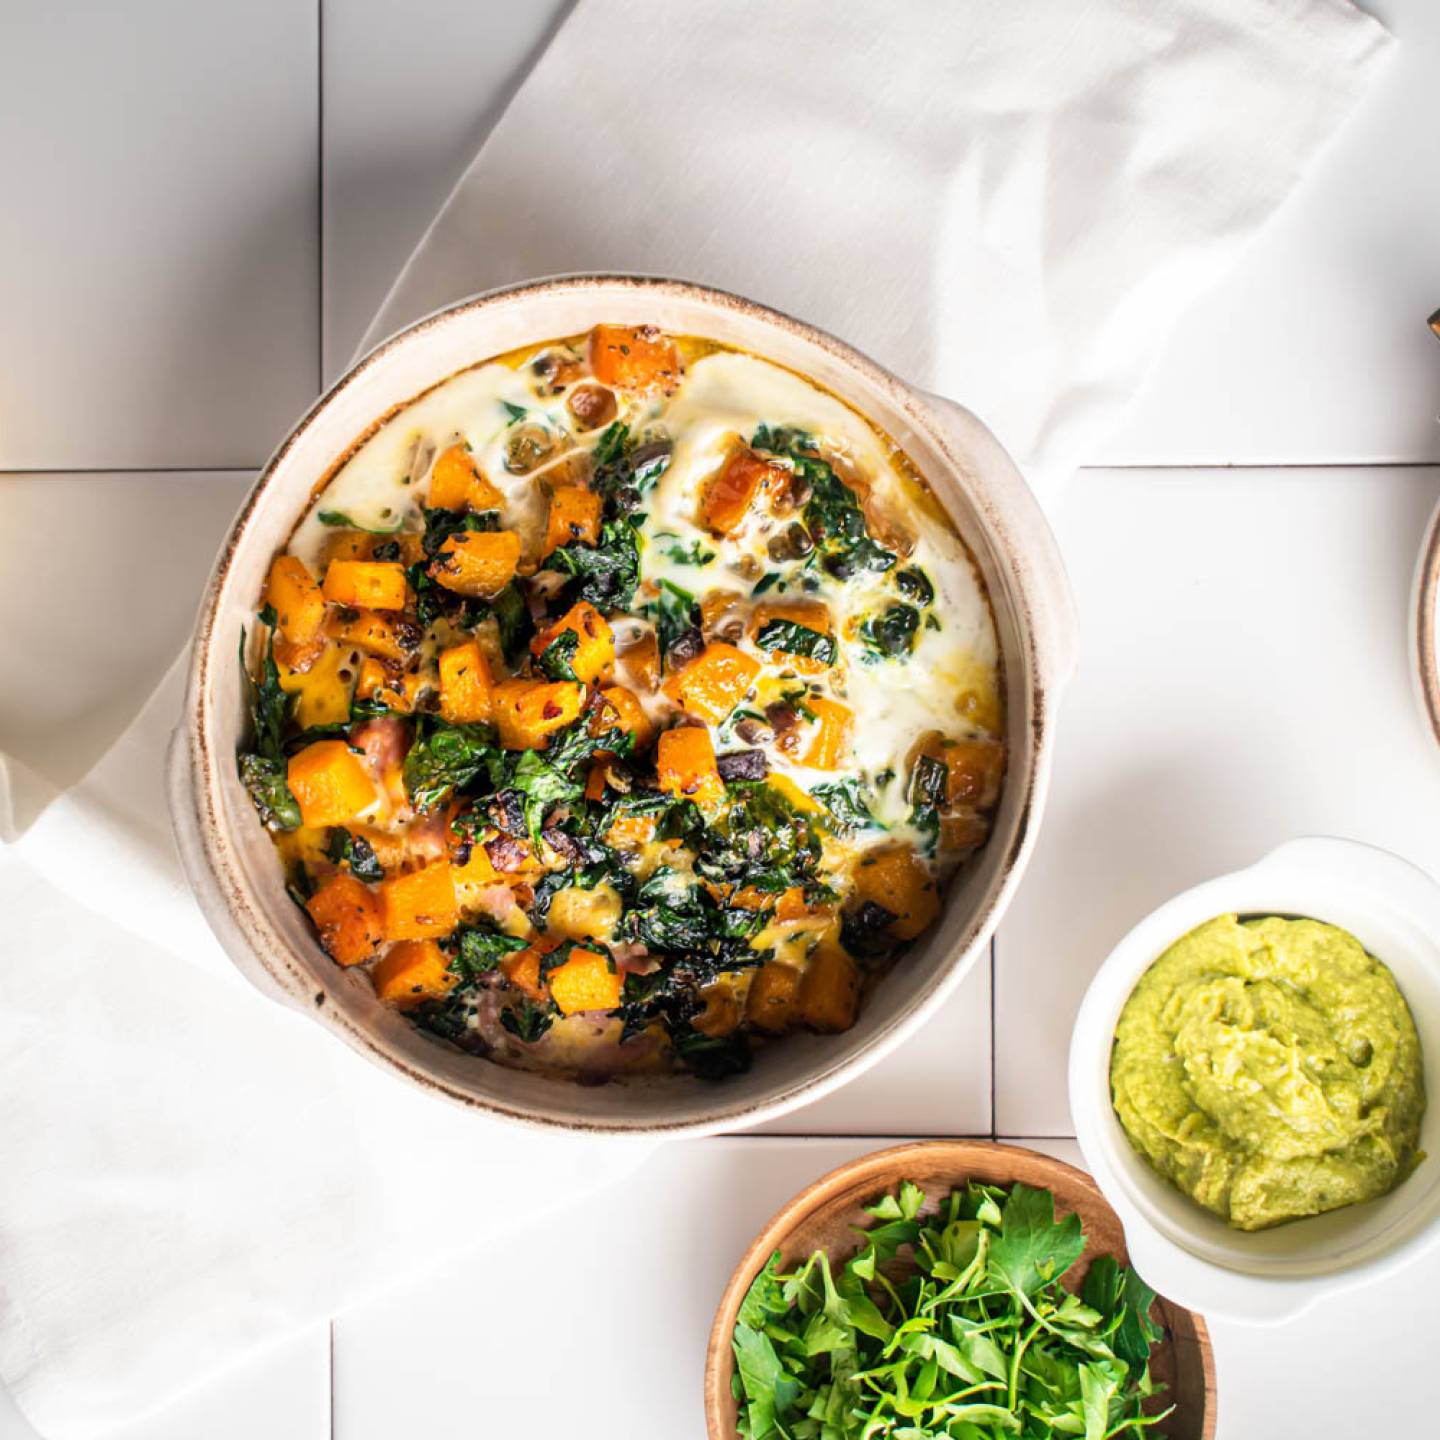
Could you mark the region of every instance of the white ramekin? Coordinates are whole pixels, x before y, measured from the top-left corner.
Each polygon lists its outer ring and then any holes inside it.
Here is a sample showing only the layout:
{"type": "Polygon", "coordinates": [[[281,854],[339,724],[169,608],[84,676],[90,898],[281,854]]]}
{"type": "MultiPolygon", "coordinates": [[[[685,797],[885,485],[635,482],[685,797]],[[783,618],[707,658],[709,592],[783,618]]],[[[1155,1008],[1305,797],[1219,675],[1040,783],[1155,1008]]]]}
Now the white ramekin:
{"type": "Polygon", "coordinates": [[[1129,1250],[1138,1272],[1162,1294],[1210,1316],[1268,1325],[1292,1317],[1321,1297],[1373,1280],[1408,1262],[1440,1237],[1440,974],[1440,886],[1420,869],[1386,851],[1342,838],[1314,837],[1289,841],[1248,868],[1202,884],[1169,901],[1137,925],[1108,956],[1087,992],[1076,1020],[1069,1059],[1069,1093],[1077,1137],[1087,1164],[1124,1223],[1129,1250]],[[1196,1204],[1152,1170],[1130,1144],[1112,1108],[1109,1075],[1111,1047],[1118,1015],[1142,972],[1176,940],[1204,921],[1228,913],[1311,917],[1345,928],[1391,969],[1410,1006],[1420,1035],[1429,1107],[1422,1128],[1422,1146],[1429,1156],[1398,1189],[1378,1200],[1259,1232],[1238,1232],[1196,1204]]]}

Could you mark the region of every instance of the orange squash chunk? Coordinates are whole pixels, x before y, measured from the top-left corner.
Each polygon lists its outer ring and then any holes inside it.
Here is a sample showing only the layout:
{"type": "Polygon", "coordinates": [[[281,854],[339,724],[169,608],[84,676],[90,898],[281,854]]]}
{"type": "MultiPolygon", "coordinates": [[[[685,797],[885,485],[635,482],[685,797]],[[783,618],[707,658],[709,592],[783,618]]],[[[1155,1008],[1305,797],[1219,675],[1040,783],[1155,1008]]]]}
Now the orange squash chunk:
{"type": "Polygon", "coordinates": [[[704,1003],[704,1009],[692,1021],[693,1027],[702,1034],[715,1038],[731,1033],[737,1028],[741,1018],[741,1008],[733,986],[723,981],[706,987],[700,991],[700,998],[704,1003]]]}
{"type": "Polygon", "coordinates": [[[812,738],[803,756],[803,763],[813,768],[825,770],[837,770],[847,759],[851,751],[854,722],[853,712],[846,706],[832,699],[820,696],[806,696],[805,705],[818,717],[812,738]]]}
{"type": "Polygon", "coordinates": [[[663,687],[665,694],[684,711],[712,724],[718,724],[724,720],[753,683],[761,668],[760,663],[726,642],[712,642],[692,661],[666,680],[663,687]]]}
{"type": "Polygon", "coordinates": [[[746,1001],[746,1015],[751,1024],[768,1033],[779,1033],[791,1027],[796,1017],[796,1005],[801,975],[794,967],[772,960],[761,966],[751,982],[746,1001]]]}
{"type": "Polygon", "coordinates": [[[293,665],[293,659],[308,651],[321,636],[325,615],[325,597],[304,563],[295,556],[279,555],[272,561],[265,588],[265,602],[276,610],[276,629],[292,647],[292,668],[303,669],[309,666],[293,665]]]}
{"type": "Polygon", "coordinates": [[[798,1003],[801,1021],[812,1029],[825,1033],[837,1033],[849,1029],[854,1023],[857,1015],[861,988],[859,971],[853,959],[839,947],[822,945],[808,960],[799,984],[798,1003]]]}
{"type": "Polygon", "coordinates": [[[502,960],[500,968],[510,983],[520,989],[532,1000],[542,1004],[547,998],[548,993],[540,974],[540,965],[543,956],[558,948],[559,941],[541,934],[525,950],[513,953],[502,960]]]}
{"type": "Polygon", "coordinates": [[[603,688],[600,692],[601,702],[591,719],[590,728],[592,734],[599,734],[609,728],[618,728],[634,736],[636,749],[643,749],[652,738],[653,728],[638,698],[626,687],[617,685],[603,688]]]}
{"type": "Polygon", "coordinates": [[[359,610],[344,609],[332,613],[327,623],[327,631],[334,639],[396,663],[404,663],[418,646],[418,634],[412,634],[410,626],[401,617],[389,616],[378,611],[365,609],[359,610]]]}
{"type": "MultiPolygon", "coordinates": [[[[748,632],[752,642],[759,643],[758,638],[766,626],[775,621],[787,621],[822,635],[832,635],[832,624],[829,607],[822,602],[800,600],[759,603],[752,615],[748,632]]],[[[774,660],[802,673],[812,674],[821,673],[830,668],[829,664],[811,657],[776,647],[767,649],[766,653],[774,660]]]]}
{"type": "Polygon", "coordinates": [[[412,1008],[429,999],[441,998],[456,984],[457,978],[449,969],[447,958],[433,940],[405,940],[393,946],[371,970],[371,980],[378,998],[403,1010],[412,1008]]]}
{"type": "Polygon", "coordinates": [[[699,523],[716,535],[729,535],[738,529],[760,494],[789,483],[789,472],[762,459],[747,447],[741,446],[732,453],[721,468],[707,480],[701,495],[699,523]]]}
{"type": "Polygon", "coordinates": [[[386,562],[337,560],[331,562],[326,571],[323,588],[324,599],[343,606],[381,610],[403,610],[406,600],[405,568],[397,562],[386,562]]]}
{"type": "Polygon", "coordinates": [[[624,980],[607,956],[587,949],[574,949],[563,963],[550,972],[548,979],[550,994],[560,1012],[566,1016],[589,1011],[613,1010],[620,1002],[624,980]]]}
{"type": "Polygon", "coordinates": [[[491,718],[494,683],[489,664],[477,642],[472,640],[443,650],[439,657],[440,695],[440,711],[442,718],[453,724],[488,722],[491,718]]]}
{"type": "Polygon", "coordinates": [[[606,841],[613,848],[625,850],[635,850],[647,843],[653,838],[657,823],[654,816],[634,814],[621,814],[616,817],[607,833],[606,841]]]}
{"type": "Polygon", "coordinates": [[[952,855],[968,856],[980,847],[988,837],[991,828],[989,819],[975,811],[963,808],[951,814],[942,815],[940,819],[938,844],[940,849],[952,855]]]}
{"type": "Polygon", "coordinates": [[[547,747],[550,734],[574,722],[578,717],[584,704],[585,690],[577,681],[543,682],[529,679],[503,681],[493,692],[492,716],[504,748],[518,750],[531,749],[542,750],[547,747]]]}
{"type": "Polygon", "coordinates": [[[589,341],[589,355],[592,372],[600,383],[623,389],[673,391],[680,378],[680,358],[675,344],[654,326],[627,327],[601,324],[592,329],[589,341]]]}
{"type": "Polygon", "coordinates": [[[426,687],[424,679],[418,672],[408,672],[398,675],[383,662],[373,657],[367,657],[361,665],[355,693],[359,699],[376,699],[391,709],[407,714],[413,712],[420,695],[426,687]]]}
{"type": "Polygon", "coordinates": [[[471,597],[489,599],[498,594],[513,578],[520,558],[521,542],[519,534],[513,531],[462,531],[451,535],[443,542],[429,572],[436,581],[454,592],[471,597]]]}
{"type": "Polygon", "coordinates": [[[660,678],[660,656],[657,635],[652,631],[646,631],[619,653],[619,665],[624,676],[633,688],[646,693],[651,693],[657,688],[660,678]]]}
{"type": "Polygon", "coordinates": [[[386,937],[391,940],[417,940],[444,935],[454,928],[458,918],[458,905],[452,868],[448,862],[441,861],[410,872],[388,877],[379,884],[386,937]]]}
{"type": "Polygon", "coordinates": [[[564,485],[553,490],[549,502],[546,533],[541,558],[547,557],[556,549],[574,542],[596,545],[600,537],[603,506],[603,496],[578,485],[564,485]]]}
{"type": "Polygon", "coordinates": [[[502,492],[480,471],[467,447],[458,443],[449,447],[435,459],[430,473],[429,504],[431,508],[457,510],[469,507],[477,512],[499,508],[503,502],[502,492]]]}
{"type": "Polygon", "coordinates": [[[613,632],[602,614],[588,601],[579,601],[560,620],[538,635],[531,642],[531,653],[538,657],[565,632],[575,633],[578,642],[570,664],[576,679],[587,684],[607,678],[614,668],[615,647],[613,632]]]}
{"type": "Polygon", "coordinates": [[[344,824],[368,808],[376,800],[376,791],[369,772],[359,756],[343,741],[336,739],[315,742],[296,753],[288,763],[286,782],[300,807],[303,823],[310,827],[344,824]]]}
{"type": "Polygon", "coordinates": [[[946,768],[945,805],[954,807],[963,806],[978,810],[992,809],[999,799],[1005,768],[1006,754],[1003,742],[987,738],[947,739],[932,734],[927,736],[916,749],[916,756],[924,755],[943,764],[946,768]]]}
{"type": "Polygon", "coordinates": [[[319,887],[306,903],[306,909],[316,927],[321,945],[338,964],[347,967],[369,959],[384,939],[379,896],[348,872],[338,872],[319,887]]]}
{"type": "Polygon", "coordinates": [[[690,798],[703,805],[717,804],[725,797],[724,784],[719,774],[709,731],[701,727],[685,726],[664,731],[659,738],[657,756],[657,774],[661,791],[690,798]]]}
{"type": "Polygon", "coordinates": [[[870,901],[895,915],[887,931],[897,939],[908,940],[917,937],[933,923],[940,913],[940,900],[936,884],[929,871],[909,845],[894,845],[870,851],[862,857],[854,871],[852,892],[858,902],[870,901]]]}

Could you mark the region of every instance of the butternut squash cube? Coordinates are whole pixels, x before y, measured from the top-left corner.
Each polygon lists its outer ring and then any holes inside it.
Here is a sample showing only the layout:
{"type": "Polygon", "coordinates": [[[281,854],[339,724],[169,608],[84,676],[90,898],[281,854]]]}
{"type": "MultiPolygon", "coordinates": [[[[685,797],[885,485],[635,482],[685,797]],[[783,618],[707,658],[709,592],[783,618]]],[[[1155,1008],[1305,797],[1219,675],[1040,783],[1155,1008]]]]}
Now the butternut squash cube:
{"type": "Polygon", "coordinates": [[[442,998],[457,982],[457,977],[449,968],[447,957],[433,940],[404,940],[394,945],[369,973],[378,999],[403,1010],[411,1009],[427,1000],[442,998]]]}
{"type": "Polygon", "coordinates": [[[547,748],[550,734],[574,722],[580,715],[585,695],[584,686],[575,681],[543,682],[530,679],[516,679],[503,682],[493,691],[492,715],[504,748],[518,750],[547,748]]]}
{"type": "Polygon", "coordinates": [[[465,444],[456,443],[436,457],[431,469],[429,487],[429,506],[436,509],[459,510],[468,507],[478,512],[500,508],[504,498],[499,489],[483,475],[465,444]]]}
{"type": "Polygon", "coordinates": [[[443,542],[429,572],[437,582],[456,593],[475,598],[490,599],[499,593],[514,577],[521,553],[521,539],[516,531],[462,531],[454,533],[443,542]]]}
{"type": "Polygon", "coordinates": [[[398,674],[386,664],[372,656],[362,662],[355,690],[357,698],[375,700],[398,712],[408,714],[413,712],[420,695],[426,688],[425,681],[418,671],[398,674]]]}
{"type": "Polygon", "coordinates": [[[1004,774],[1006,756],[1003,742],[983,737],[952,739],[928,737],[917,750],[946,766],[945,805],[950,806],[966,806],[978,810],[989,810],[998,802],[1004,774]]]}
{"type": "Polygon", "coordinates": [[[615,817],[606,836],[606,843],[615,849],[635,850],[650,842],[656,829],[656,818],[648,815],[623,813],[615,817]]]}
{"type": "Polygon", "coordinates": [[[569,663],[576,679],[588,684],[607,678],[614,668],[615,645],[613,632],[602,614],[588,601],[579,601],[560,620],[536,636],[531,643],[532,654],[539,658],[563,634],[568,632],[576,634],[577,644],[569,663]]]}
{"type": "Polygon", "coordinates": [[[821,645],[822,653],[817,657],[789,648],[783,640],[777,643],[776,631],[761,639],[766,627],[778,622],[796,626],[820,636],[832,636],[832,622],[828,606],[819,601],[791,601],[761,602],[752,614],[748,632],[752,642],[767,652],[773,661],[804,674],[821,674],[837,662],[839,651],[833,640],[828,646],[821,645]]]}
{"type": "Polygon", "coordinates": [[[932,924],[940,913],[940,898],[936,884],[927,867],[910,846],[901,844],[871,850],[862,856],[853,873],[853,894],[858,902],[873,902],[896,916],[887,928],[890,935],[899,940],[914,939],[932,924]]]}
{"type": "Polygon", "coordinates": [[[704,1003],[704,1009],[692,1020],[693,1028],[705,1035],[716,1038],[732,1033],[739,1025],[741,1018],[741,1007],[733,983],[726,977],[700,990],[700,998],[704,1003]]]}
{"type": "Polygon", "coordinates": [[[732,452],[720,469],[707,480],[701,494],[699,523],[716,535],[729,536],[738,529],[760,495],[788,484],[789,472],[764,460],[747,447],[741,446],[732,452]]]}
{"type": "Polygon", "coordinates": [[[337,560],[330,563],[325,574],[323,593],[326,600],[342,606],[397,611],[406,607],[406,580],[404,566],[394,562],[354,561],[337,560]]]}
{"type": "Polygon", "coordinates": [[[725,787],[718,771],[712,741],[707,728],[685,726],[664,731],[659,738],[657,756],[657,775],[661,791],[693,799],[702,806],[715,805],[724,799],[725,787]]]}
{"type": "Polygon", "coordinates": [[[523,951],[513,953],[502,960],[500,968],[509,982],[537,1003],[543,1003],[548,997],[548,991],[540,975],[541,958],[558,947],[559,942],[547,936],[541,935],[523,951]]]}
{"type": "Polygon", "coordinates": [[[647,694],[654,692],[660,681],[660,657],[658,639],[654,631],[648,629],[635,639],[619,654],[619,665],[624,677],[632,688],[647,694]]]}
{"type": "Polygon", "coordinates": [[[443,719],[453,724],[487,722],[491,719],[494,684],[488,660],[476,641],[472,640],[443,650],[438,661],[440,681],[440,713],[443,719]]]}
{"type": "Polygon", "coordinates": [[[653,728],[643,707],[633,692],[624,686],[616,685],[603,688],[600,692],[601,702],[592,716],[590,728],[592,734],[600,734],[607,729],[616,728],[634,736],[636,750],[643,750],[649,743],[653,734],[653,728]]]}
{"type": "Polygon", "coordinates": [[[776,1035],[788,1029],[795,1023],[800,974],[794,967],[772,960],[761,966],[751,982],[746,1001],[746,1016],[750,1023],[763,1031],[776,1035]]]}
{"type": "Polygon", "coordinates": [[[761,669],[759,662],[726,642],[710,642],[698,656],[666,680],[663,686],[664,693],[681,709],[711,724],[718,724],[725,719],[754,682],[761,669]]]}
{"type": "Polygon", "coordinates": [[[306,902],[306,908],[317,930],[321,946],[340,966],[352,966],[370,958],[384,939],[380,898],[367,886],[349,873],[339,871],[323,883],[306,902]]]}
{"type": "Polygon", "coordinates": [[[609,1011],[620,1004],[624,980],[608,956],[586,949],[574,949],[562,964],[550,972],[548,980],[550,994],[560,1012],[566,1016],[590,1011],[609,1011]]]}
{"type": "Polygon", "coordinates": [[[296,753],[287,764],[287,783],[300,808],[305,826],[344,825],[375,803],[376,791],[369,772],[360,757],[343,740],[333,739],[315,742],[296,753]]]}
{"type": "Polygon", "coordinates": [[[601,324],[592,329],[589,341],[589,357],[593,376],[603,384],[623,389],[673,391],[679,383],[680,359],[675,343],[654,326],[627,327],[601,324]]]}
{"type": "Polygon", "coordinates": [[[344,609],[332,613],[327,623],[327,632],[336,640],[398,664],[403,664],[418,646],[419,636],[414,626],[401,617],[367,609],[358,610],[344,609]]]}
{"type": "Polygon", "coordinates": [[[458,921],[458,905],[452,868],[448,862],[440,861],[416,870],[388,877],[380,883],[385,933],[388,940],[417,940],[441,936],[450,932],[458,921]]]}
{"type": "Polygon", "coordinates": [[[550,496],[542,558],[547,557],[558,548],[577,542],[595,546],[600,538],[603,507],[603,496],[579,485],[567,485],[555,488],[550,496]]]}
{"type": "Polygon", "coordinates": [[[854,960],[839,947],[822,944],[809,958],[799,984],[798,1003],[801,1021],[812,1029],[825,1033],[838,1033],[848,1029],[854,1024],[857,1015],[860,995],[860,975],[854,960]]]}
{"type": "Polygon", "coordinates": [[[991,828],[990,819],[970,809],[961,807],[954,812],[942,815],[940,821],[938,842],[940,849],[953,856],[966,857],[978,850],[988,837],[991,828]]]}
{"type": "Polygon", "coordinates": [[[276,628],[282,637],[299,651],[311,646],[321,635],[325,617],[325,597],[303,561],[291,555],[279,555],[272,561],[265,588],[265,600],[276,612],[276,628]]]}
{"type": "Polygon", "coordinates": [[[805,705],[818,717],[813,736],[804,754],[803,764],[816,769],[831,770],[840,769],[851,753],[854,722],[853,712],[846,706],[832,699],[821,696],[808,696],[805,705]]]}

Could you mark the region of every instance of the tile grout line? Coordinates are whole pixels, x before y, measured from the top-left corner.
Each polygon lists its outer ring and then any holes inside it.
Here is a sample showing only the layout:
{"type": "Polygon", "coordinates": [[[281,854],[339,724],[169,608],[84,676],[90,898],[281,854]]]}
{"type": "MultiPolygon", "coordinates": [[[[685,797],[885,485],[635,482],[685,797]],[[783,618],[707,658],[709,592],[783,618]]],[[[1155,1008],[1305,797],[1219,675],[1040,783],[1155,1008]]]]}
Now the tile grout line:
{"type": "Polygon", "coordinates": [[[996,1051],[997,1005],[996,972],[996,948],[997,938],[993,933],[989,945],[990,1004],[989,1009],[989,1062],[990,1084],[989,1089],[990,1135],[993,1140],[997,1136],[998,1113],[996,1081],[997,1074],[996,1051]]]}

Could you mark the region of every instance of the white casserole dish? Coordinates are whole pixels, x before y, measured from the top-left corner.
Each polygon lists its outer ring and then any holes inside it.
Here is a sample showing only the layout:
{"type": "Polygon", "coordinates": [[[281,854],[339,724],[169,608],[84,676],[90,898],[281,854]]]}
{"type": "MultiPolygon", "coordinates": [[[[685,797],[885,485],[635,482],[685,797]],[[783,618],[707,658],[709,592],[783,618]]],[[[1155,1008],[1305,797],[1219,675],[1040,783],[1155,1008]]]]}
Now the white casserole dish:
{"type": "Polygon", "coordinates": [[[991,434],[968,411],[909,386],[832,337],[739,297],[680,282],[632,277],[582,276],[543,281],[483,295],[429,317],[378,347],[323,396],[268,463],[222,550],[199,613],[186,696],[170,759],[170,804],[184,866],[208,921],[235,964],[256,984],[416,1086],[509,1119],[584,1130],[697,1133],[751,1124],[818,1098],[898,1045],[953,989],[987,941],[1012,897],[1032,848],[1048,785],[1057,701],[1075,659],[1074,607],[1053,537],[1022,477],[991,434]],[[363,975],[341,971],[320,951],[305,917],[287,895],[272,846],[236,776],[235,756],[246,722],[236,649],[242,626],[252,624],[266,569],[329,469],[376,420],[458,370],[523,345],[585,331],[599,322],[652,323],[674,332],[713,338],[789,366],[825,386],[881,426],[909,453],[949,511],[977,560],[994,606],[1007,694],[1009,771],[992,838],[952,887],[944,917],[870,996],[855,1028],[839,1036],[796,1035],[764,1049],[751,1072],[716,1085],[680,1076],[585,1087],[491,1064],[437,1043],[377,1001],[363,975]]]}

